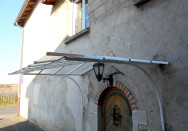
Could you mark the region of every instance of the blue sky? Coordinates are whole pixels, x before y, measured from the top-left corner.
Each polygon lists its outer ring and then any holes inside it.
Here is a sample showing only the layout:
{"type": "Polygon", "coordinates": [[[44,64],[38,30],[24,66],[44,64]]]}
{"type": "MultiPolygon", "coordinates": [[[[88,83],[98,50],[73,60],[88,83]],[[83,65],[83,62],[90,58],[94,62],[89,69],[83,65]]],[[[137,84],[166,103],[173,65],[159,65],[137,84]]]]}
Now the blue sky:
{"type": "Polygon", "coordinates": [[[24,0],[1,0],[0,9],[0,84],[13,83],[19,83],[19,75],[9,76],[8,73],[18,70],[20,67],[21,47],[21,41],[22,29],[13,25],[14,21],[15,21],[18,14],[24,2],[24,0]]]}

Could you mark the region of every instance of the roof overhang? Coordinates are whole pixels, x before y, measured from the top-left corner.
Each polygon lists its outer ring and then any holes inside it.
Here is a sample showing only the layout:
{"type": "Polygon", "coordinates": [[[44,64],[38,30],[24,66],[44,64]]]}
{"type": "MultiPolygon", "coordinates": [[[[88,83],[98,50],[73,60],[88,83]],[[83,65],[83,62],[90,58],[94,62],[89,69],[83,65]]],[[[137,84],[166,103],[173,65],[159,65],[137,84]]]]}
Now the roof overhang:
{"type": "Polygon", "coordinates": [[[15,74],[30,75],[81,75],[89,71],[93,68],[93,64],[97,62],[107,63],[126,64],[135,64],[133,63],[142,64],[157,64],[166,65],[170,63],[163,61],[145,60],[137,59],[123,58],[119,57],[101,56],[82,55],[76,54],[59,53],[55,52],[47,52],[46,55],[37,61],[34,62],[34,64],[29,65],[26,67],[14,72],[8,74],[11,75],[15,74]]]}
{"type": "Polygon", "coordinates": [[[41,0],[41,3],[48,5],[54,5],[55,4],[55,0],[41,0]]]}
{"type": "Polygon", "coordinates": [[[26,22],[30,16],[33,10],[37,4],[38,0],[25,0],[24,4],[23,4],[21,9],[14,23],[15,26],[24,27],[24,26],[26,22]]]}

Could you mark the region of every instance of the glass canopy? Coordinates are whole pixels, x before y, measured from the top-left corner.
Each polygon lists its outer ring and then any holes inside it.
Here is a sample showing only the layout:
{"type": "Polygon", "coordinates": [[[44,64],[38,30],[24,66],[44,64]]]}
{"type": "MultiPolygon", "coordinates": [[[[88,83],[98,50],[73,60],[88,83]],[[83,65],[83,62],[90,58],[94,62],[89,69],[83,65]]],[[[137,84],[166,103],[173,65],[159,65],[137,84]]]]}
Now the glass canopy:
{"type": "Polygon", "coordinates": [[[11,75],[15,74],[30,75],[81,75],[89,71],[93,68],[93,64],[97,62],[108,63],[127,64],[139,63],[142,64],[163,64],[167,65],[168,63],[169,62],[160,61],[142,60],[138,59],[122,58],[118,57],[100,56],[81,55],[75,54],[69,54],[53,52],[47,52],[46,55],[37,61],[34,62],[34,64],[29,65],[26,67],[14,72],[8,74],[11,75]]]}

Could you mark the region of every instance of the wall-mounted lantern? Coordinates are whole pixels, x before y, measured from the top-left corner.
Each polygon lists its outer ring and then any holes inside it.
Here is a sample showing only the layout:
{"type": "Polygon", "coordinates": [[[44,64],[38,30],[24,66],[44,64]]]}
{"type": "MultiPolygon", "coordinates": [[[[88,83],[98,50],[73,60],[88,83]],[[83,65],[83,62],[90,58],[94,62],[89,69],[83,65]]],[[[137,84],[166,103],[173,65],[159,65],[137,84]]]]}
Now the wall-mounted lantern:
{"type": "Polygon", "coordinates": [[[94,72],[96,77],[99,82],[102,80],[104,80],[105,82],[105,80],[109,81],[110,86],[113,87],[113,76],[117,74],[119,74],[126,75],[124,73],[117,71],[119,72],[115,72],[109,75],[108,77],[104,78],[103,77],[104,68],[104,64],[100,62],[99,63],[95,63],[93,66],[94,72]]]}
{"type": "Polygon", "coordinates": [[[98,81],[101,81],[102,79],[103,74],[104,70],[104,64],[100,62],[101,63],[95,63],[93,66],[94,72],[96,77],[98,81]]]}

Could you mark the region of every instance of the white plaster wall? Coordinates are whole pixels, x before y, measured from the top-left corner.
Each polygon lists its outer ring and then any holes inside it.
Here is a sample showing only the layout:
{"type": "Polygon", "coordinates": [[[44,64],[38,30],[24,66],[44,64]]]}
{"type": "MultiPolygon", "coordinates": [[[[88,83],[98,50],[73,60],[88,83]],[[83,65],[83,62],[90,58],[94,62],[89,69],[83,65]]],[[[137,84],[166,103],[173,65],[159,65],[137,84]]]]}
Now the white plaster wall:
{"type": "MultiPolygon", "coordinates": [[[[33,12],[34,15],[32,15],[24,28],[24,38],[23,43],[24,41],[23,48],[23,67],[25,67],[29,64],[33,64],[33,62],[44,56],[46,52],[45,50],[50,50],[50,41],[49,33],[46,33],[50,30],[44,27],[51,25],[49,19],[51,18],[49,17],[51,10],[51,6],[45,6],[41,4],[38,4],[36,9],[33,12]],[[49,46],[45,46],[46,44],[49,45],[49,46]]],[[[28,77],[23,77],[23,83],[21,91],[21,103],[20,108],[21,106],[20,113],[21,115],[27,118],[28,118],[28,99],[25,94],[26,94],[27,88],[31,83],[33,78],[35,77],[31,76],[26,76],[28,77]]]]}
{"type": "Polygon", "coordinates": [[[28,65],[29,64],[33,64],[33,61],[35,61],[44,56],[46,52],[46,50],[53,51],[54,47],[55,48],[53,44],[50,43],[52,43],[50,35],[51,29],[51,22],[50,18],[51,10],[52,6],[46,6],[42,4],[38,4],[34,11],[33,10],[33,14],[29,19],[26,24],[24,28],[24,39],[23,58],[23,65],[24,67],[28,65]]]}

